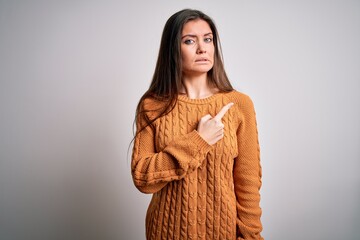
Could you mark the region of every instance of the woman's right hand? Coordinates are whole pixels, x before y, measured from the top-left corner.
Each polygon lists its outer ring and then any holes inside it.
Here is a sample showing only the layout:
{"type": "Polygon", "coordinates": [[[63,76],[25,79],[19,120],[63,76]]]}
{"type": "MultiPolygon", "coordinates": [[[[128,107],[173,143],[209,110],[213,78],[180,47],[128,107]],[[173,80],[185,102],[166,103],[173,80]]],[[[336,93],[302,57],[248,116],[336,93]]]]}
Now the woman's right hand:
{"type": "Polygon", "coordinates": [[[209,114],[206,115],[201,118],[199,122],[197,127],[197,131],[202,138],[209,144],[212,145],[219,141],[219,140],[223,138],[224,134],[224,125],[221,120],[222,118],[231,107],[234,103],[229,103],[223,107],[215,117],[213,117],[209,114]]]}

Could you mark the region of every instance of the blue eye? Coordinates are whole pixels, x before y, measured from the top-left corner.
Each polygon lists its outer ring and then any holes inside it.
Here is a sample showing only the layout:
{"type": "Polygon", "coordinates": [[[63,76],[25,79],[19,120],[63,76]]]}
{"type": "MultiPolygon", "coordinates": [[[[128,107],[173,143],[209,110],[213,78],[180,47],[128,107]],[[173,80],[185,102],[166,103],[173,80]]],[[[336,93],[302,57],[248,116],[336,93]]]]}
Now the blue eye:
{"type": "Polygon", "coordinates": [[[190,39],[186,40],[183,42],[188,45],[189,45],[195,42],[194,40],[190,39]]]}
{"type": "Polygon", "coordinates": [[[210,43],[208,42],[212,42],[213,39],[211,38],[205,38],[204,41],[210,43]]]}

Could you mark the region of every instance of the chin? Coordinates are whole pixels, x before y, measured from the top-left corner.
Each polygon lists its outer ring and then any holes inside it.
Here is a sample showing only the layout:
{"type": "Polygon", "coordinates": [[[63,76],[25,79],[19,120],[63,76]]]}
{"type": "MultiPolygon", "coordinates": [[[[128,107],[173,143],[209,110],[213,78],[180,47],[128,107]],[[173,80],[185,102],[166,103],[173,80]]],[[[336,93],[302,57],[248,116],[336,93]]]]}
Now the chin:
{"type": "Polygon", "coordinates": [[[187,69],[183,72],[189,75],[201,75],[209,72],[213,67],[212,65],[210,66],[199,66],[188,69],[187,69]]]}
{"type": "Polygon", "coordinates": [[[193,72],[204,73],[205,73],[209,72],[212,68],[212,66],[201,66],[203,67],[198,67],[193,69],[193,72]]]}

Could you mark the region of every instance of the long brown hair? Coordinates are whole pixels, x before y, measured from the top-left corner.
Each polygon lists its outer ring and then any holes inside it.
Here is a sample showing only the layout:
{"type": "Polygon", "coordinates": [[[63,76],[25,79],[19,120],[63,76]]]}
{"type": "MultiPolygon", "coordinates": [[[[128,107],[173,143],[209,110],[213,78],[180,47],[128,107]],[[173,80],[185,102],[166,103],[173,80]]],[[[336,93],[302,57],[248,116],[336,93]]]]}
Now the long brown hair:
{"type": "Polygon", "coordinates": [[[184,9],[172,15],[167,21],[164,27],[157,61],[152,81],[149,88],[140,99],[136,109],[136,118],[144,118],[147,124],[136,131],[136,135],[149,125],[154,128],[152,124],[156,119],[169,113],[174,107],[177,101],[179,90],[181,86],[182,76],[181,45],[181,36],[184,24],[193,20],[202,19],[208,23],[213,33],[214,53],[214,63],[213,67],[208,73],[208,78],[209,84],[218,88],[220,92],[228,92],[234,90],[229,81],[224,68],[220,42],[217,30],[215,25],[211,18],[202,12],[197,10],[188,9],[184,9]],[[146,98],[150,98],[164,103],[160,109],[144,109],[143,103],[146,98]],[[148,111],[156,111],[156,116],[150,119],[147,115],[148,111]]]}

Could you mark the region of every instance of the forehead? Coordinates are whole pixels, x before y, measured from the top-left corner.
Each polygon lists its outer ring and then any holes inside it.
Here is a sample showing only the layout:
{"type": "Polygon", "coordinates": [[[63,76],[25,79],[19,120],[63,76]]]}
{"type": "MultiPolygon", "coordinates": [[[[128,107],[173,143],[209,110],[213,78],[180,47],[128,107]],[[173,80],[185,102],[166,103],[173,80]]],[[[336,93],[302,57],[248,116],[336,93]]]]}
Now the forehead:
{"type": "Polygon", "coordinates": [[[182,35],[190,34],[197,35],[202,35],[210,33],[212,33],[212,31],[208,23],[205,21],[201,19],[195,19],[197,20],[192,20],[184,24],[182,32],[182,35]]]}

